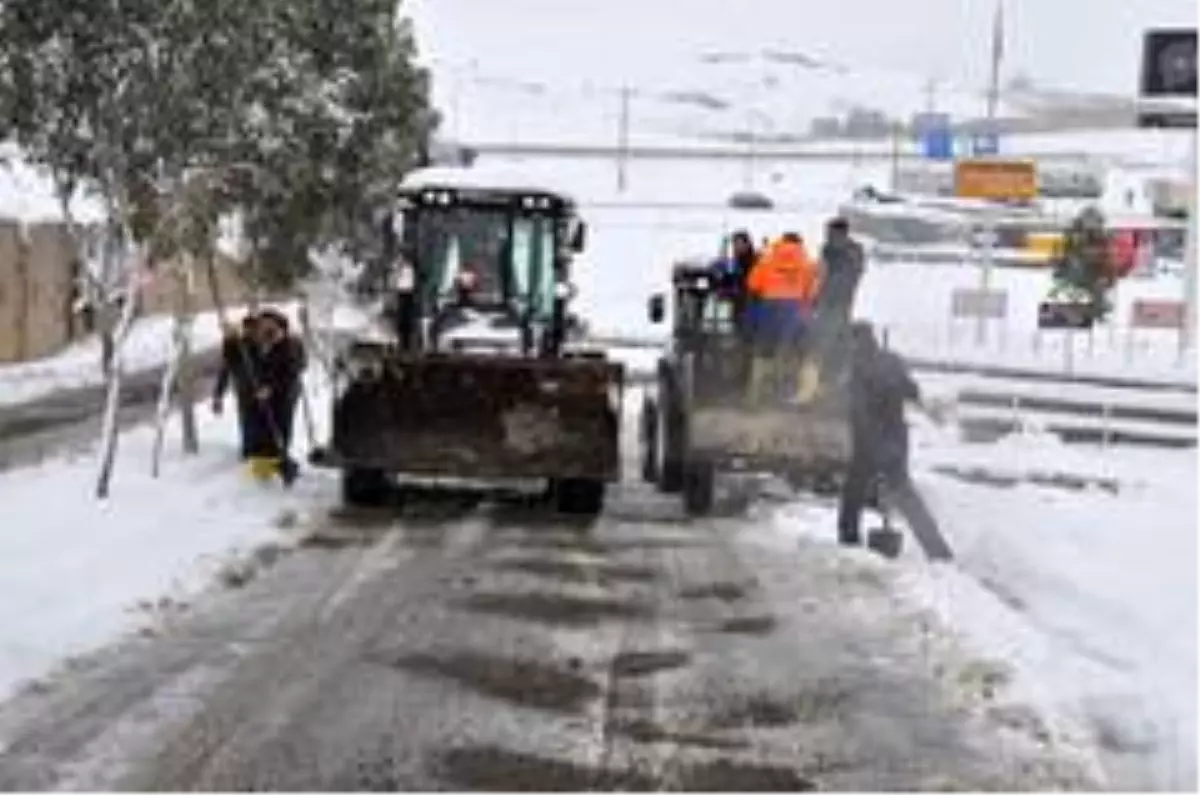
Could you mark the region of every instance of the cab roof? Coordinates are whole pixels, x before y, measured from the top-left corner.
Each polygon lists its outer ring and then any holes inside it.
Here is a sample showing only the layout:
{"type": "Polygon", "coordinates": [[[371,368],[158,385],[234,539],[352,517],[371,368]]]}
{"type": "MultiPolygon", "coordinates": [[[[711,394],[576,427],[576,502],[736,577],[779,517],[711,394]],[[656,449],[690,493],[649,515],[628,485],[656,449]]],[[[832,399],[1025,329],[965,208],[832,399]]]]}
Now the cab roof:
{"type": "Polygon", "coordinates": [[[577,204],[573,196],[561,185],[553,184],[552,180],[540,179],[520,169],[492,166],[459,167],[455,166],[438,166],[419,169],[409,173],[400,185],[400,193],[406,196],[416,196],[428,191],[449,191],[469,202],[473,196],[481,199],[486,197],[519,199],[523,197],[543,197],[552,199],[568,208],[573,208],[577,204]]]}

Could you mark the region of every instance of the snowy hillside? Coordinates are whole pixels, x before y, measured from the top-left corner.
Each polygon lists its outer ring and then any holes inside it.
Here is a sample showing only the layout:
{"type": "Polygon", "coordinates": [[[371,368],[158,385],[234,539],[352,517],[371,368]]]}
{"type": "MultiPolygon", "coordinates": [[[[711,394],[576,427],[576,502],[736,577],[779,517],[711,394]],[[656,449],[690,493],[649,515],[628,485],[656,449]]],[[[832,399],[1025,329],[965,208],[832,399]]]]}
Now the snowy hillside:
{"type": "MultiPolygon", "coordinates": [[[[752,52],[693,52],[670,61],[641,65],[622,80],[612,80],[604,72],[583,70],[547,75],[516,69],[503,73],[486,70],[473,63],[433,61],[435,98],[445,115],[444,130],[453,138],[474,142],[543,143],[615,143],[622,114],[622,90],[628,88],[630,143],[676,143],[705,140],[735,141],[752,134],[759,141],[789,143],[808,137],[814,118],[834,116],[843,118],[855,108],[877,111],[904,123],[926,107],[925,80],[918,75],[859,69],[825,62],[800,51],[765,50],[752,52]]],[[[974,91],[943,89],[938,93],[939,109],[960,118],[981,116],[985,100],[974,91]]],[[[1001,112],[1019,113],[1016,109],[1001,108],[1001,112]]]]}

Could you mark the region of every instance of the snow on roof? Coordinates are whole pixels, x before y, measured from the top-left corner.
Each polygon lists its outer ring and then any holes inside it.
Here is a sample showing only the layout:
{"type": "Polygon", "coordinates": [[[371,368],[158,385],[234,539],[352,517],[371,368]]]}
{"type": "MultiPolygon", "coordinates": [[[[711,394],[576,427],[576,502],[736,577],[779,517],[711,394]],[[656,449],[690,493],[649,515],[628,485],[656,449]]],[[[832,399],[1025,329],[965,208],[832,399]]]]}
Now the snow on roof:
{"type": "MultiPolygon", "coordinates": [[[[62,214],[52,179],[45,171],[30,164],[24,159],[20,150],[11,143],[2,143],[0,147],[0,218],[25,224],[62,221],[62,214]]],[[[72,203],[73,212],[77,221],[94,222],[103,218],[103,211],[99,202],[92,198],[77,193],[72,203]]]]}
{"type": "Polygon", "coordinates": [[[418,190],[424,188],[448,188],[523,193],[547,193],[555,195],[574,203],[573,196],[569,190],[552,177],[540,174],[534,169],[516,168],[510,165],[478,165],[471,167],[439,166],[416,170],[407,175],[401,186],[405,190],[418,190]]]}

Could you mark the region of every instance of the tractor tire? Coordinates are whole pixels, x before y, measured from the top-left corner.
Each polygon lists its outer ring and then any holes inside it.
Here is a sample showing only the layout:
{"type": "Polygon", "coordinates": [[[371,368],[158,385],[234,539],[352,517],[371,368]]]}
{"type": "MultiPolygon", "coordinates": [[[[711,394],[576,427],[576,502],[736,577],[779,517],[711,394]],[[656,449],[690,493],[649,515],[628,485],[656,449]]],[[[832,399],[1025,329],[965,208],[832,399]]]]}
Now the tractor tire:
{"type": "Polygon", "coordinates": [[[641,468],[643,482],[652,484],[657,483],[660,475],[659,412],[657,403],[647,395],[643,401],[640,420],[641,468]]]}
{"type": "Polygon", "coordinates": [[[657,446],[659,447],[658,484],[661,491],[665,493],[678,493],[684,488],[684,464],[686,444],[686,417],[681,395],[676,380],[664,367],[660,372],[660,411],[659,424],[661,432],[657,446]]]}
{"type": "Polygon", "coordinates": [[[558,512],[567,515],[586,517],[597,517],[603,510],[606,492],[606,483],[601,480],[570,478],[554,481],[552,485],[555,506],[558,512]]]}
{"type": "Polygon", "coordinates": [[[389,483],[386,475],[382,470],[350,468],[342,472],[342,502],[346,507],[369,508],[382,507],[388,503],[389,495],[389,483]]]}
{"type": "Polygon", "coordinates": [[[716,468],[712,463],[704,461],[693,461],[687,463],[684,469],[682,486],[684,510],[689,517],[701,517],[711,515],[715,500],[715,488],[716,468]]]}

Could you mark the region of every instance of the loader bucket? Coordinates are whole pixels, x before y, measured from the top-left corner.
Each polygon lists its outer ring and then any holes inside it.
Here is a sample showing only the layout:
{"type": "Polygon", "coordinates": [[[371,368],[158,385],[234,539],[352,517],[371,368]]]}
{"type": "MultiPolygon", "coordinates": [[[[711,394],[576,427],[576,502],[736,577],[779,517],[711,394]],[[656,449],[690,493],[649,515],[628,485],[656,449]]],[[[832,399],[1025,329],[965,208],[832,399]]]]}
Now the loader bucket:
{"type": "Polygon", "coordinates": [[[688,440],[690,452],[708,460],[740,460],[792,472],[824,473],[842,471],[850,458],[850,430],[847,398],[838,381],[839,370],[834,362],[818,369],[811,358],[780,367],[755,361],[752,353],[733,338],[727,336],[704,339],[694,359],[688,440]],[[796,402],[802,393],[809,397],[796,402]]]}
{"type": "Polygon", "coordinates": [[[851,451],[849,419],[844,407],[831,401],[823,401],[807,407],[735,406],[706,407],[695,410],[691,418],[689,433],[690,450],[706,459],[741,459],[758,462],[790,471],[829,473],[841,471],[848,465],[851,451]]]}
{"type": "Polygon", "coordinates": [[[335,404],[331,458],[342,466],[377,469],[402,474],[472,478],[577,478],[613,480],[619,476],[618,413],[623,374],[622,366],[600,359],[539,359],[461,354],[404,357],[389,353],[371,378],[356,377],[335,404]]]}

